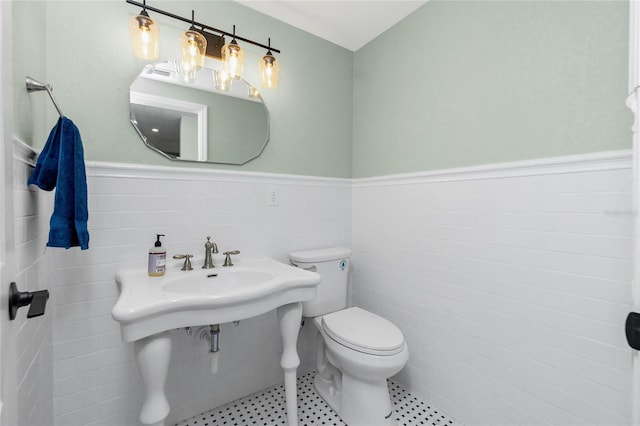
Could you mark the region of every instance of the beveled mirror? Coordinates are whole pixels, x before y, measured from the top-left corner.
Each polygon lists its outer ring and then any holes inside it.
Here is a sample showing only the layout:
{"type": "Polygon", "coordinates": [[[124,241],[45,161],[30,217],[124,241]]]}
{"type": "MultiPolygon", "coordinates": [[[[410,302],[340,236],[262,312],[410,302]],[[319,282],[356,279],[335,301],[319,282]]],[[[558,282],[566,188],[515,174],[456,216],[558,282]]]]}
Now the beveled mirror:
{"type": "Polygon", "coordinates": [[[258,91],[245,80],[233,80],[228,91],[216,89],[214,70],[206,68],[198,71],[191,82],[183,82],[171,61],[146,66],[130,86],[130,120],[145,144],[155,151],[172,160],[205,162],[241,165],[259,156],[270,139],[270,125],[268,111],[258,91]]]}

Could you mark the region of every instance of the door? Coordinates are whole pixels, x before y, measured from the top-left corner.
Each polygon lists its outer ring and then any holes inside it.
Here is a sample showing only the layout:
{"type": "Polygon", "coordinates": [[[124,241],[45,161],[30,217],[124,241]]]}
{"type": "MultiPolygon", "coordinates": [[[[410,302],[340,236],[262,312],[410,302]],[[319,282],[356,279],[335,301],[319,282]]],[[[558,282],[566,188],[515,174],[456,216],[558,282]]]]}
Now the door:
{"type": "MultiPolygon", "coordinates": [[[[633,171],[634,245],[634,266],[632,288],[633,311],[640,312],[640,192],[640,81],[640,6],[637,1],[630,1],[630,10],[629,31],[630,35],[629,62],[629,95],[627,99],[627,105],[634,114],[633,133],[633,171]]],[[[640,425],[640,353],[637,349],[632,353],[633,361],[632,402],[631,412],[633,425],[640,425]]],[[[629,336],[631,313],[627,322],[627,338],[629,336]]]]}
{"type": "Polygon", "coordinates": [[[15,279],[14,260],[14,248],[13,227],[14,223],[13,204],[13,169],[12,164],[13,154],[12,117],[12,51],[11,44],[12,25],[11,27],[12,1],[0,1],[0,75],[0,257],[0,425],[17,425],[17,400],[16,355],[15,351],[16,341],[15,328],[9,320],[7,296],[10,282],[15,279]]]}

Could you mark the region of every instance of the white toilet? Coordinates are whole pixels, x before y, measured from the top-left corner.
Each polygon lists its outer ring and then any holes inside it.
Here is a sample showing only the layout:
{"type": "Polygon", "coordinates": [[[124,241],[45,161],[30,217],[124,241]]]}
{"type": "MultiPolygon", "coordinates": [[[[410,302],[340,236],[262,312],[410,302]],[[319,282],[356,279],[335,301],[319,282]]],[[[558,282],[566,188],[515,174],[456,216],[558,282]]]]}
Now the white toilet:
{"type": "Polygon", "coordinates": [[[321,249],[292,252],[289,257],[293,265],[318,272],[321,276],[315,299],[303,303],[303,317],[312,317],[319,332],[317,338],[317,374],[314,380],[315,390],[339,415],[348,426],[396,426],[386,380],[401,370],[408,361],[409,353],[402,332],[393,324],[380,316],[356,307],[347,308],[347,290],[351,249],[335,247],[321,249]]]}

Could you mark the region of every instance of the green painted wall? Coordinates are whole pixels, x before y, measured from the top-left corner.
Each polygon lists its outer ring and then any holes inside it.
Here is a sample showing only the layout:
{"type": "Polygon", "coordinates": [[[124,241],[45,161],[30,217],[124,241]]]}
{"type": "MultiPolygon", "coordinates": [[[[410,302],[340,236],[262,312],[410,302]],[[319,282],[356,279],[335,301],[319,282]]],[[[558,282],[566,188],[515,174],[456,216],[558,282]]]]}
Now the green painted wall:
{"type": "Polygon", "coordinates": [[[46,10],[44,2],[34,1],[15,1],[12,3],[13,35],[12,45],[13,53],[13,133],[22,141],[32,146],[42,146],[54,121],[47,119],[47,108],[53,108],[45,92],[28,95],[25,86],[25,77],[29,76],[40,81],[46,81],[46,10]]]}
{"type": "MultiPolygon", "coordinates": [[[[87,160],[216,168],[339,177],[362,177],[631,148],[631,114],[625,106],[628,60],[628,1],[451,1],[433,0],[354,54],[231,1],[156,1],[152,4],[187,17],[194,8],[197,19],[228,30],[235,22],[239,33],[260,40],[270,36],[274,44],[283,50],[281,87],[262,93],[271,115],[272,137],[261,157],[243,166],[203,165],[170,162],[145,147],[129,123],[128,89],[145,62],[131,55],[128,34],[128,19],[139,11],[123,1],[14,1],[14,82],[15,134],[39,150],[57,117],[45,94],[25,94],[24,74],[49,81],[63,110],[81,128],[87,160]],[[395,55],[406,59],[403,66],[393,59],[395,55]]],[[[177,58],[179,33],[185,29],[181,23],[155,15],[161,27],[161,60],[177,58]]],[[[258,83],[256,62],[264,52],[248,45],[246,79],[258,83]]]]}
{"type": "MultiPolygon", "coordinates": [[[[129,121],[129,86],[146,63],[131,54],[127,21],[141,10],[121,1],[82,1],[14,2],[18,9],[25,10],[33,7],[21,3],[34,3],[45,10],[46,23],[44,29],[46,51],[38,46],[34,50],[40,54],[37,65],[46,63],[45,79],[54,86],[54,93],[65,114],[77,124],[83,137],[86,160],[214,168],[338,177],[350,177],[352,161],[352,71],[353,53],[344,49],[231,1],[155,1],[149,4],[188,18],[194,8],[197,20],[228,31],[235,25],[240,35],[266,43],[267,37],[271,37],[273,45],[282,50],[280,88],[270,91],[260,91],[271,115],[271,140],[260,157],[242,166],[210,165],[171,162],[144,146],[129,121]]],[[[34,101],[25,98],[44,95],[28,95],[22,90],[15,92],[17,120],[15,132],[19,138],[39,149],[44,145],[44,138],[57,119],[51,104],[46,104],[45,134],[33,137],[27,125],[37,113],[34,101]]],[[[161,27],[161,52],[159,60],[175,59],[178,55],[178,37],[189,25],[151,13],[161,27]]],[[[245,79],[259,86],[257,61],[266,51],[246,44],[245,79]]],[[[31,72],[32,64],[27,60],[15,67],[16,86],[24,85],[22,74],[31,72]]],[[[25,13],[14,13],[16,28],[29,19],[25,13]]],[[[18,57],[23,54],[16,48],[13,56],[18,57]]]]}
{"type": "Polygon", "coordinates": [[[433,0],[354,54],[354,96],[353,177],[363,177],[630,148],[632,117],[626,106],[628,58],[628,1],[445,1],[433,0]]]}

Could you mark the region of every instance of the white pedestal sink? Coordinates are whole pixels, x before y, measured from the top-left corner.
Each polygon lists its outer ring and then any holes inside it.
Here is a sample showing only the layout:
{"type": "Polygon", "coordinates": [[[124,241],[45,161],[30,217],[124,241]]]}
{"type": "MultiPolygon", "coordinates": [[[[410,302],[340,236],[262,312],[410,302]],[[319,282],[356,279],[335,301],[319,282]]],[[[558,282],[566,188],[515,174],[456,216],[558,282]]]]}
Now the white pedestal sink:
{"type": "Polygon", "coordinates": [[[183,327],[224,323],[256,316],[277,308],[283,344],[281,363],[284,373],[286,404],[288,425],[297,426],[296,370],[300,362],[296,348],[296,344],[302,312],[301,302],[313,299],[320,279],[318,274],[293,267],[268,258],[253,259],[234,259],[234,266],[182,271],[177,268],[168,270],[164,277],[148,277],[146,269],[132,269],[119,271],[115,277],[120,289],[120,296],[112,311],[113,318],[120,323],[123,342],[134,342],[135,357],[145,388],[145,398],[140,417],[141,423],[151,425],[162,425],[170,410],[165,393],[165,387],[171,351],[171,341],[168,330],[183,327]]]}

